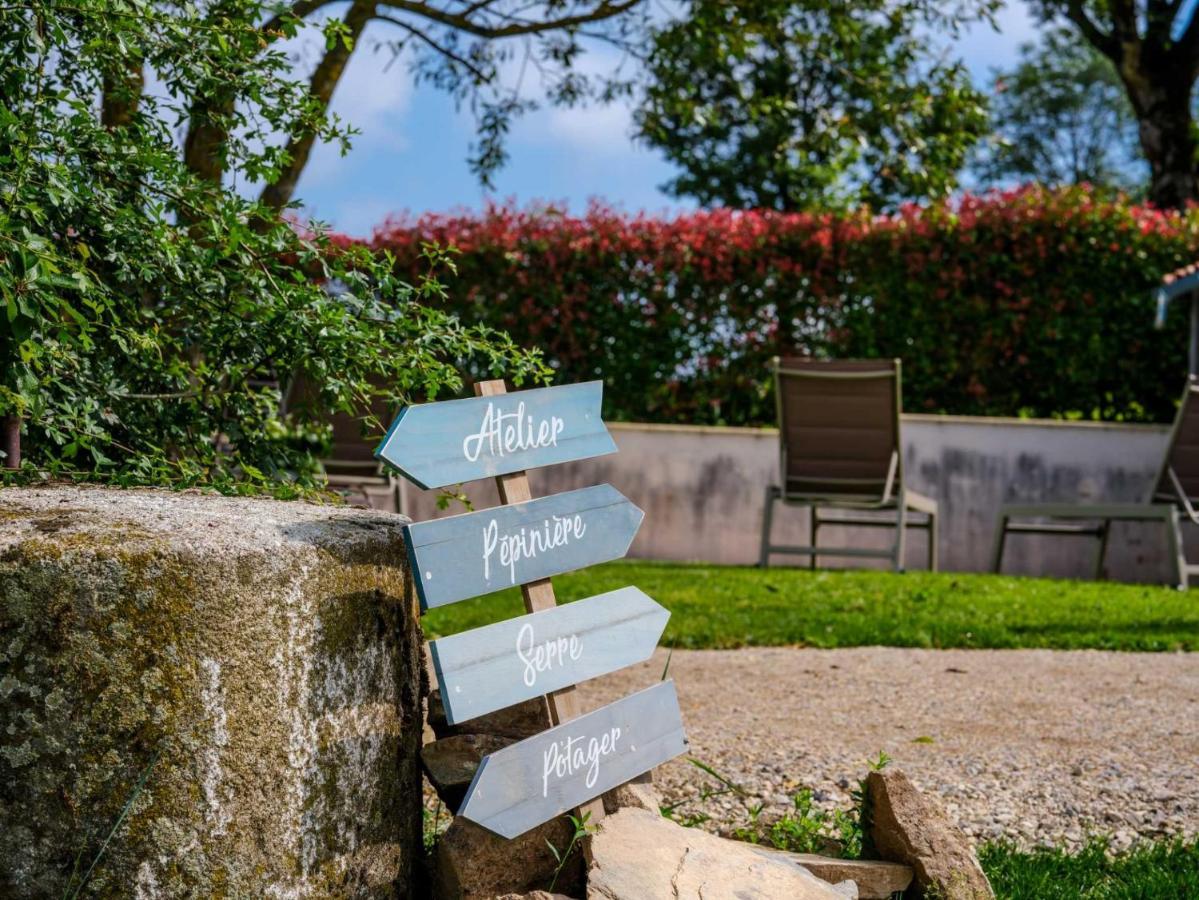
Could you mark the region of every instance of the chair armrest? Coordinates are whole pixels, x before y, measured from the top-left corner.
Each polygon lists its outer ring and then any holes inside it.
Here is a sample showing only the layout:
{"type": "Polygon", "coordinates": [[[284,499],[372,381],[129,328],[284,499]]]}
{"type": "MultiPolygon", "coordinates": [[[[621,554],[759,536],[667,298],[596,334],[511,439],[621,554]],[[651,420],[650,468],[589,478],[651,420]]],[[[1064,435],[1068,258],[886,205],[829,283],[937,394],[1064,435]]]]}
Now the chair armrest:
{"type": "Polygon", "coordinates": [[[936,515],[938,510],[937,502],[931,498],[911,490],[904,490],[904,501],[907,507],[916,511],[924,513],[928,515],[936,515]]]}

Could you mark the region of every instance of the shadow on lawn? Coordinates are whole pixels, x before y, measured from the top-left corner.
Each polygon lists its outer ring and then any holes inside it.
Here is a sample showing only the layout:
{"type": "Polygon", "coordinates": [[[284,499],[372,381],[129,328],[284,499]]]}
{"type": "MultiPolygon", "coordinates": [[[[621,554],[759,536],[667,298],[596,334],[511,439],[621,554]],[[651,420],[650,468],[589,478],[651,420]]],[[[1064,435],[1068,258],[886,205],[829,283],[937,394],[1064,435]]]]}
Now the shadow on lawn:
{"type": "Polygon", "coordinates": [[[1004,629],[1017,635],[1037,635],[1046,637],[1050,640],[1073,637],[1092,646],[1107,644],[1126,646],[1141,637],[1157,645],[1166,644],[1173,648],[1191,650],[1199,647],[1199,623],[1192,619],[1169,619],[1155,622],[1119,624],[1114,623],[1094,624],[1051,623],[1037,624],[1010,624],[1004,629]]]}

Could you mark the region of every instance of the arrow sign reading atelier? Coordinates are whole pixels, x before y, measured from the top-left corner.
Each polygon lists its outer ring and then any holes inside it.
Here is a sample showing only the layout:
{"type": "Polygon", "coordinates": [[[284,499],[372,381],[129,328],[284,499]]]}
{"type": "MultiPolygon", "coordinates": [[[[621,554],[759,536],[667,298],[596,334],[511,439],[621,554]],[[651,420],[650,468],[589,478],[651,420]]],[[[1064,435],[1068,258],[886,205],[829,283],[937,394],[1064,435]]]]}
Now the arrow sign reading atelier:
{"type": "Polygon", "coordinates": [[[404,529],[414,580],[422,606],[426,610],[624,556],[645,514],[610,485],[601,485],[510,505],[408,525],[404,529]]]}
{"type": "Polygon", "coordinates": [[[602,381],[583,383],[404,407],[375,452],[421,488],[429,489],[612,453],[617,449],[601,419],[602,381]]]}
{"type": "Polygon", "coordinates": [[[612,672],[650,657],[671,614],[636,587],[628,587],[429,642],[432,659],[448,721],[451,725],[612,672]]]}
{"type": "Polygon", "coordinates": [[[509,840],[601,794],[688,750],[673,682],[668,680],[484,757],[458,813],[509,840]]]}

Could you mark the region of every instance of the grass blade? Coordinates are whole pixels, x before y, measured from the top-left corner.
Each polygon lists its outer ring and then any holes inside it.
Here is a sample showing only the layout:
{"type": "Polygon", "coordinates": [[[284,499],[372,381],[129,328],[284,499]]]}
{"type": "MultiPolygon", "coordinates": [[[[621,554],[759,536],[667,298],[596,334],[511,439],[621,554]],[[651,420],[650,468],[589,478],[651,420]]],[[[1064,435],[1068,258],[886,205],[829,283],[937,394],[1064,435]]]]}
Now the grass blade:
{"type": "MultiPolygon", "coordinates": [[[[70,900],[75,900],[88,882],[92,874],[104,855],[111,841],[124,822],[137,798],[140,794],[151,772],[157,763],[161,755],[161,749],[154,753],[153,757],[138,779],[130,796],[102,844],[96,856],[92,861],[79,884],[74,890],[65,896],[70,900]]],[[[70,882],[66,888],[70,892],[70,882]]]]}

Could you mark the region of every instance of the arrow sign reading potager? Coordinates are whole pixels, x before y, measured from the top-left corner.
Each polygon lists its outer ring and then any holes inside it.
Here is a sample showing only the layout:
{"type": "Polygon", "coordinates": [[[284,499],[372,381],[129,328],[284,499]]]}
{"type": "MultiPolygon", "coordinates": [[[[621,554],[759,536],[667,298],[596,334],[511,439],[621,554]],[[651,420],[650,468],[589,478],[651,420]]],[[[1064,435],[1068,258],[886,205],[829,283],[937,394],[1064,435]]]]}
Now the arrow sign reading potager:
{"type": "Polygon", "coordinates": [[[617,449],[601,419],[602,382],[598,381],[404,407],[375,453],[423,489],[429,489],[612,453],[617,449]]]}
{"type": "Polygon", "coordinates": [[[448,722],[452,725],[614,671],[650,657],[671,614],[636,587],[627,587],[589,598],[431,641],[432,660],[448,722]]]}
{"type": "Polygon", "coordinates": [[[425,610],[624,556],[645,514],[610,485],[601,485],[524,502],[405,526],[406,543],[420,601],[425,610]]]}
{"type": "Polygon", "coordinates": [[[686,751],[687,744],[673,682],[668,680],[486,756],[473,780],[458,814],[510,839],[686,751]]]}

